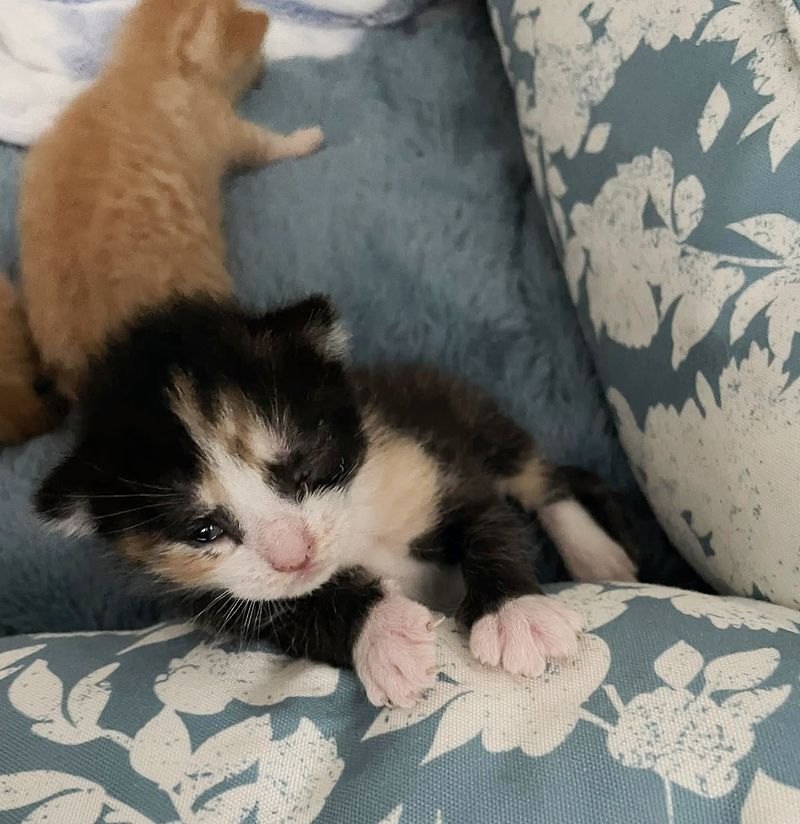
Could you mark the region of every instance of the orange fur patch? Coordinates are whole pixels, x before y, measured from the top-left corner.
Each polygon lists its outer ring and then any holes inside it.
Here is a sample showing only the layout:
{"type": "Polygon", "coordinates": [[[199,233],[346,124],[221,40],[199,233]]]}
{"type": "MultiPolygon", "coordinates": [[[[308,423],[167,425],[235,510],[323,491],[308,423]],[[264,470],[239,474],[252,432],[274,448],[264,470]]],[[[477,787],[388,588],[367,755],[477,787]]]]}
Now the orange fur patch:
{"type": "Polygon", "coordinates": [[[184,551],[168,550],[159,554],[156,560],[150,566],[151,570],[164,579],[175,582],[182,586],[193,589],[202,588],[210,583],[213,579],[213,574],[217,564],[217,560],[214,556],[188,554],[184,551]]]}
{"type": "Polygon", "coordinates": [[[14,443],[40,434],[50,428],[51,420],[40,398],[32,388],[38,372],[35,354],[31,344],[23,313],[12,285],[0,273],[0,444],[14,443]]]}
{"type": "Polygon", "coordinates": [[[130,560],[158,576],[188,588],[201,588],[209,582],[217,562],[213,556],[205,555],[199,552],[195,554],[189,552],[184,548],[177,548],[160,543],[158,537],[145,535],[128,535],[120,539],[117,545],[122,553],[130,560]]]}
{"type": "Polygon", "coordinates": [[[265,425],[252,404],[240,393],[230,390],[221,392],[217,398],[215,410],[211,419],[203,413],[195,389],[185,376],[176,376],[171,392],[171,408],[175,415],[181,420],[194,441],[206,455],[218,448],[231,457],[255,468],[260,468],[266,462],[276,461],[286,447],[265,425]]]}
{"type": "Polygon", "coordinates": [[[498,479],[495,483],[497,491],[504,496],[509,496],[517,500],[527,511],[532,511],[546,503],[550,486],[547,465],[540,457],[535,455],[528,459],[521,470],[515,475],[509,478],[498,479]]]}

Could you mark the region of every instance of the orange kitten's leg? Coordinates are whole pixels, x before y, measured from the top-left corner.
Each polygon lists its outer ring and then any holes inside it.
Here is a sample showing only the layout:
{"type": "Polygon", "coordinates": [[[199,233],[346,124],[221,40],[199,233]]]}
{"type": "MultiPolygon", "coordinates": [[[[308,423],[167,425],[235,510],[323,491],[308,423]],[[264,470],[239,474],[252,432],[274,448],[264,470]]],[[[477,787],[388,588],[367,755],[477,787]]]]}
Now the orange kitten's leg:
{"type": "Polygon", "coordinates": [[[230,154],[232,162],[244,165],[261,165],[286,159],[304,157],[317,151],[323,145],[324,135],[319,127],[299,129],[287,135],[281,134],[243,120],[237,120],[232,123],[230,154]]]}

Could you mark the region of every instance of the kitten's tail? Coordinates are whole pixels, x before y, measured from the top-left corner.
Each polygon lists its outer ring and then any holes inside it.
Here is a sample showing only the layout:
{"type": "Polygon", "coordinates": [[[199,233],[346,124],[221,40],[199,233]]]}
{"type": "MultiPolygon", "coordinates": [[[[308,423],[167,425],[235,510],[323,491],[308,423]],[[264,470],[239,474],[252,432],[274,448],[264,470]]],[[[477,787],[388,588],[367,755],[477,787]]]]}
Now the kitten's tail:
{"type": "Polygon", "coordinates": [[[589,472],[578,468],[549,466],[538,458],[533,458],[519,474],[505,485],[506,490],[536,516],[555,544],[571,576],[578,581],[620,581],[629,582],[637,580],[637,548],[632,536],[628,518],[611,490],[600,478],[589,472]]]}
{"type": "Polygon", "coordinates": [[[22,308],[15,290],[8,279],[0,272],[0,445],[6,445],[26,440],[49,430],[54,422],[54,416],[45,397],[37,386],[41,386],[37,358],[32,344],[22,308]]]}

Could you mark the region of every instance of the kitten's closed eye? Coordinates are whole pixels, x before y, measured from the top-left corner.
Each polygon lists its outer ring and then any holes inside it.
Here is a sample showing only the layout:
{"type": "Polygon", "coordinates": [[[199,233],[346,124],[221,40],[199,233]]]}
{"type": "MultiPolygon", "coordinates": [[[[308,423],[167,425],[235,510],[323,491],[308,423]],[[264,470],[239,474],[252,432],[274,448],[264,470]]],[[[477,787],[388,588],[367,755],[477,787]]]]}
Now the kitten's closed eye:
{"type": "Polygon", "coordinates": [[[277,486],[283,494],[296,498],[301,498],[316,491],[333,486],[344,477],[344,460],[337,454],[327,454],[329,455],[308,457],[299,455],[291,457],[285,464],[273,464],[268,467],[269,478],[273,485],[277,486]]]}

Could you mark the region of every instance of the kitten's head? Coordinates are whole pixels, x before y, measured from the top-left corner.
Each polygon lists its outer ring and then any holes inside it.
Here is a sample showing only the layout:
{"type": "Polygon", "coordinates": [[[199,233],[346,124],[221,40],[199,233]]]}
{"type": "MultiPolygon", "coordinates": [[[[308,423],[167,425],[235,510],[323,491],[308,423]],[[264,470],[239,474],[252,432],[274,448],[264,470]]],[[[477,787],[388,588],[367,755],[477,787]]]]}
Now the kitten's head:
{"type": "Polygon", "coordinates": [[[333,307],[323,298],[315,297],[260,316],[246,313],[233,305],[183,300],[138,321],[110,347],[93,368],[85,397],[81,401],[81,425],[74,449],[46,479],[35,497],[36,510],[54,527],[71,534],[97,533],[134,563],[183,589],[222,590],[240,598],[267,600],[299,596],[324,583],[339,567],[348,532],[348,492],[366,451],[362,420],[342,361],[346,340],[333,307]]]}
{"type": "Polygon", "coordinates": [[[174,64],[173,68],[188,77],[197,77],[219,88],[232,97],[237,97],[255,80],[262,67],[262,43],[268,27],[268,17],[264,12],[243,8],[237,0],[141,0],[123,28],[120,44],[121,55],[133,55],[135,60],[148,55],[161,57],[174,64]]]}

